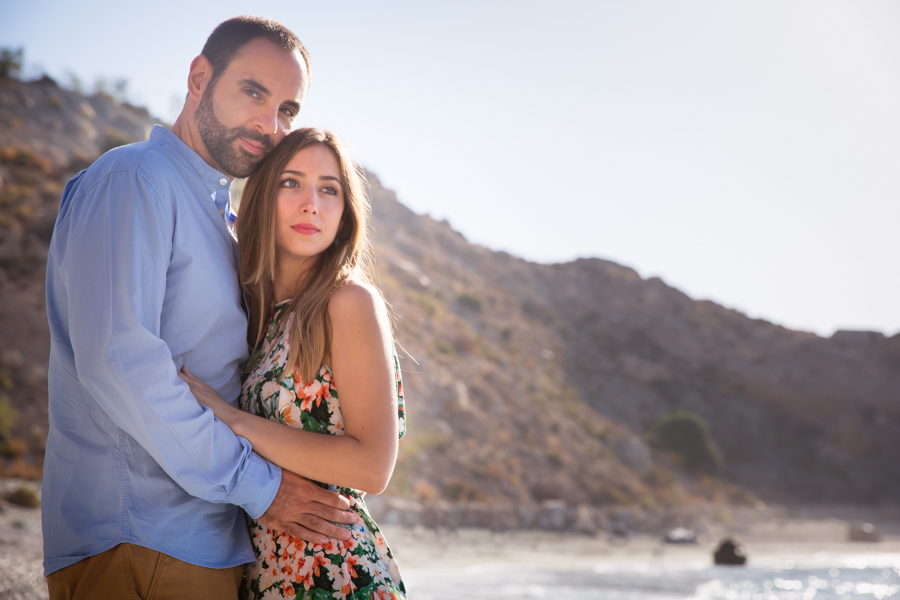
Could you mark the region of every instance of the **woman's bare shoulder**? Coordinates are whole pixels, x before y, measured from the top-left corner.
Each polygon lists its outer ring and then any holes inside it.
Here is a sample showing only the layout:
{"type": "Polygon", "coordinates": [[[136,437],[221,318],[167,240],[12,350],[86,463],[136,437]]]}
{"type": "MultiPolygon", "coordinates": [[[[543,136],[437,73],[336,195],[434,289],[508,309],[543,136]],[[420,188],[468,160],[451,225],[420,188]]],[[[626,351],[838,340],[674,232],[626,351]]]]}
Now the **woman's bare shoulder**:
{"type": "Polygon", "coordinates": [[[371,316],[380,320],[381,316],[386,314],[385,302],[378,289],[370,284],[356,280],[349,280],[333,293],[328,306],[329,316],[333,319],[356,319],[371,316]]]}

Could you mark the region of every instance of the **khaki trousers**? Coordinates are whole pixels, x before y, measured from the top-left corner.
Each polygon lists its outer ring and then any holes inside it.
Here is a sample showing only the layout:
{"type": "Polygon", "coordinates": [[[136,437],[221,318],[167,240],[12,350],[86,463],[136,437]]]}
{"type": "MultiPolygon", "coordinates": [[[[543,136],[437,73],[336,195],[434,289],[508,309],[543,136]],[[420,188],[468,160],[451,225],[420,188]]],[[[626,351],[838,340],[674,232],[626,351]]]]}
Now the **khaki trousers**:
{"type": "Polygon", "coordinates": [[[162,553],[129,543],[123,543],[97,555],[82,560],[75,564],[50,574],[47,578],[50,600],[236,600],[244,569],[243,565],[225,569],[214,569],[189,564],[162,553]]]}

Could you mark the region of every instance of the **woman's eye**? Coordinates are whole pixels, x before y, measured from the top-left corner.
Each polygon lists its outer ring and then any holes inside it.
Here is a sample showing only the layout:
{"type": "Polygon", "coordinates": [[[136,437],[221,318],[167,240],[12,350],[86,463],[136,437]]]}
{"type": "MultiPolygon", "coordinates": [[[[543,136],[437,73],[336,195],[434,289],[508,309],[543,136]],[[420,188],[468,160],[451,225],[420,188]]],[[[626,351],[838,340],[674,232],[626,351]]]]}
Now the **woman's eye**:
{"type": "Polygon", "coordinates": [[[298,183],[295,179],[290,178],[288,179],[282,180],[281,185],[283,187],[287,187],[292,188],[297,187],[298,183]]]}
{"type": "Polygon", "coordinates": [[[338,193],[337,189],[331,186],[328,186],[322,189],[323,193],[331,195],[337,195],[338,193]]]}

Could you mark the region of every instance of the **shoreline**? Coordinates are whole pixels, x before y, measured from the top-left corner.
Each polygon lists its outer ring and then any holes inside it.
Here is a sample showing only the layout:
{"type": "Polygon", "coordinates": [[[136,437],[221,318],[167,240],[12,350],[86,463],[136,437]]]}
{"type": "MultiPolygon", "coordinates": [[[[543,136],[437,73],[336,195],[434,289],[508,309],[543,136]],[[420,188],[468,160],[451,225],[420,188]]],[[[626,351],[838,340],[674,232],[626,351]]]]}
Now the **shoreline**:
{"type": "Polygon", "coordinates": [[[847,540],[847,523],[834,519],[803,519],[789,518],[782,521],[759,525],[739,534],[726,528],[718,529],[700,537],[696,544],[666,544],[658,535],[638,534],[627,540],[606,536],[591,536],[560,532],[536,531],[511,531],[499,533],[481,529],[462,529],[452,533],[442,533],[424,529],[389,525],[381,527],[402,569],[429,570],[440,564],[440,569],[464,569],[489,565],[538,565],[545,570],[570,569],[628,568],[636,565],[662,567],[669,565],[712,567],[714,550],[722,538],[730,537],[742,545],[748,558],[747,567],[772,566],[789,563],[828,564],[831,557],[895,555],[900,562],[900,535],[885,535],[880,542],[852,542],[847,540]]]}
{"type": "Polygon", "coordinates": [[[606,537],[610,539],[627,540],[642,536],[663,538],[671,529],[682,527],[689,529],[697,535],[699,541],[711,537],[718,541],[725,537],[776,538],[781,541],[795,541],[838,542],[847,540],[849,525],[870,523],[884,536],[900,538],[900,506],[834,505],[767,505],[760,501],[751,506],[707,503],[653,507],[569,505],[561,501],[554,500],[533,504],[492,504],[480,502],[453,503],[441,501],[421,502],[369,495],[365,500],[372,516],[380,526],[401,527],[450,535],[461,530],[484,530],[497,534],[517,532],[554,532],[586,537],[606,537]],[[802,524],[808,522],[816,525],[804,528],[802,524]]]}

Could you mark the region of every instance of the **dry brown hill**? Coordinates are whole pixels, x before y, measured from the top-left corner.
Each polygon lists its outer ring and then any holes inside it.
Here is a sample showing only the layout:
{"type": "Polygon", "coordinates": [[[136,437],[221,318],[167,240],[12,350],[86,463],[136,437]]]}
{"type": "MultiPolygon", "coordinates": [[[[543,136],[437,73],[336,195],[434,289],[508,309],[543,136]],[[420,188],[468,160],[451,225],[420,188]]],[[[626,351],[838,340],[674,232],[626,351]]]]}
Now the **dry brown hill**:
{"type": "MultiPolygon", "coordinates": [[[[524,456],[540,456],[541,478],[549,474],[568,499],[587,492],[592,501],[599,500],[610,480],[598,472],[599,466],[623,461],[622,442],[603,435],[624,430],[643,436],[651,422],[669,410],[684,407],[705,417],[726,461],[722,477],[769,499],[784,501],[888,501],[900,498],[900,470],[893,459],[900,446],[900,334],[889,338],[874,332],[838,332],[830,340],[752,319],[708,301],[695,301],[656,278],[643,280],[631,269],[600,259],[584,259],[565,264],[539,265],[470,244],[447,225],[412,213],[376,183],[376,236],[384,283],[401,316],[400,337],[423,362],[421,392],[429,397],[429,416],[452,423],[454,435],[478,441],[508,432],[524,456]],[[469,413],[464,419],[452,399],[458,385],[466,385],[469,413]],[[581,436],[598,443],[598,453],[591,458],[581,436]]],[[[459,463],[468,455],[462,450],[451,454],[459,463]]]]}
{"type": "MultiPolygon", "coordinates": [[[[900,336],[847,332],[825,339],[754,320],[710,302],[695,301],[657,279],[643,280],[631,269],[595,258],[554,265],[539,265],[471,244],[447,224],[409,211],[371,175],[374,231],[380,282],[398,317],[398,339],[416,361],[403,359],[411,425],[389,493],[406,498],[530,502],[557,499],[573,504],[632,504],[645,506],[689,502],[700,497],[740,500],[755,494],[763,499],[878,502],[900,498],[900,472],[892,458],[900,449],[900,336]],[[684,472],[672,456],[649,449],[646,435],[650,422],[676,407],[703,415],[726,460],[719,480],[684,472]]],[[[43,303],[44,260],[59,197],[66,178],[109,145],[143,138],[154,121],[146,112],[102,96],[85,98],[48,80],[29,82],[0,80],[0,430],[18,413],[6,437],[4,471],[37,475],[46,423],[47,328],[43,303]]]]}

